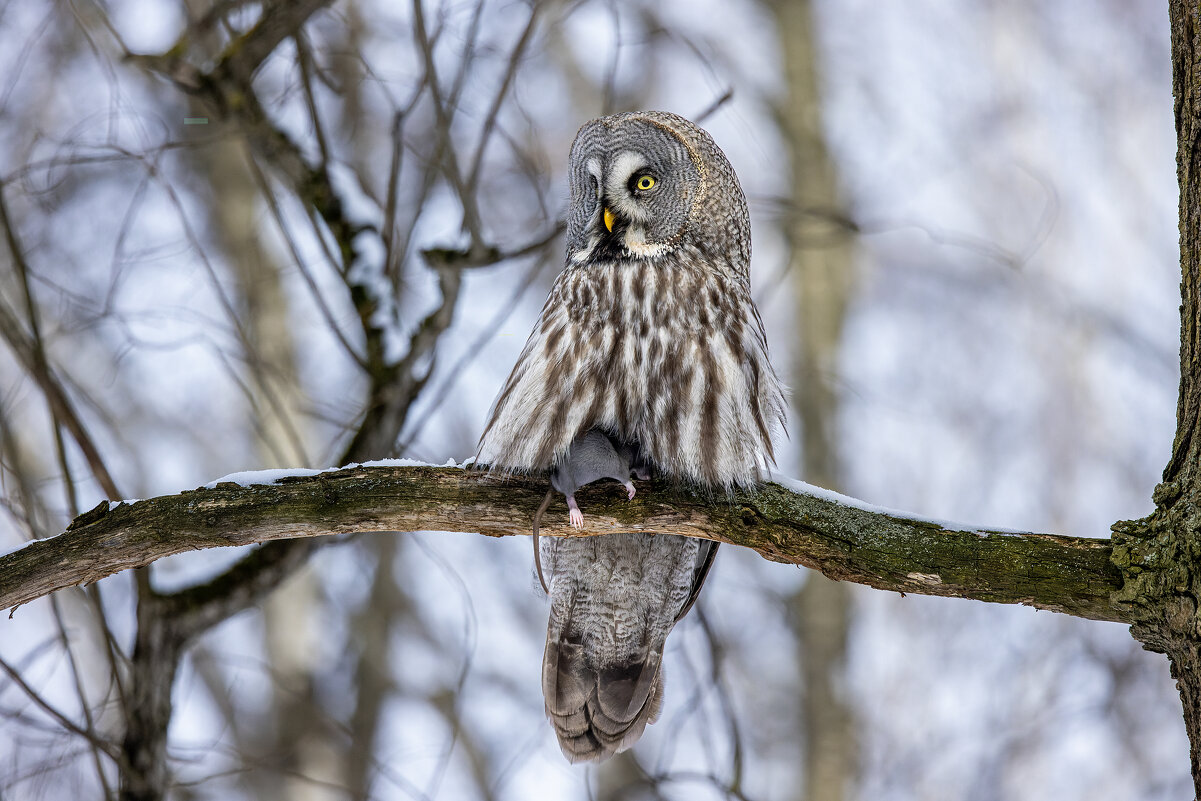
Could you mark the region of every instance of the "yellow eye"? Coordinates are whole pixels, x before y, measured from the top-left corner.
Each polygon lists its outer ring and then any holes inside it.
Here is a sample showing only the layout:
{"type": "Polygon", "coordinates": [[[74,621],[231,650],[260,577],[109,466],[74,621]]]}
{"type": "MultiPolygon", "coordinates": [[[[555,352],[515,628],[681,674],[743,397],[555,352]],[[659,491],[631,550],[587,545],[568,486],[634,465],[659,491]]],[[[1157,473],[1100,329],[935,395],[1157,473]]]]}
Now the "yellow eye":
{"type": "Polygon", "coordinates": [[[646,191],[655,186],[656,181],[652,176],[646,175],[642,175],[637,181],[635,185],[638,190],[642,191],[646,191]]]}

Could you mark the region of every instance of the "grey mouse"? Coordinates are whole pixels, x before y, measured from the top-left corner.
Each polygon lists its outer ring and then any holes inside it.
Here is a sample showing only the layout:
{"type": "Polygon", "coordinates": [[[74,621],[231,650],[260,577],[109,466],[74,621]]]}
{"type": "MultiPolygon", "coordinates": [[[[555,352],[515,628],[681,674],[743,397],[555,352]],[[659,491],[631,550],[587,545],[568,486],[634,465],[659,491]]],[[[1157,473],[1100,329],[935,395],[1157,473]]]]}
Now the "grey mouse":
{"type": "Polygon", "coordinates": [[[636,490],[630,478],[631,474],[643,481],[650,478],[649,464],[643,459],[636,445],[623,443],[617,446],[601,429],[592,429],[572,442],[562,460],[556,466],[551,475],[552,490],[548,490],[546,497],[534,516],[533,535],[536,568],[543,588],[549,592],[541,570],[538,536],[540,520],[556,490],[564,494],[569,510],[569,522],[575,529],[583,526],[583,515],[574,496],[575,491],[580,487],[604,478],[611,478],[621,482],[626,489],[628,499],[634,499],[636,490]]]}
{"type": "MultiPolygon", "coordinates": [[[[629,500],[634,498],[636,490],[631,480],[633,449],[628,447],[616,447],[607,435],[599,429],[592,429],[572,443],[564,458],[551,475],[551,485],[565,496],[569,511],[569,522],[575,528],[583,527],[583,516],[574,495],[577,488],[604,478],[611,478],[621,482],[626,489],[629,500]]],[[[634,465],[641,468],[640,479],[649,478],[649,471],[644,466],[634,465]]]]}

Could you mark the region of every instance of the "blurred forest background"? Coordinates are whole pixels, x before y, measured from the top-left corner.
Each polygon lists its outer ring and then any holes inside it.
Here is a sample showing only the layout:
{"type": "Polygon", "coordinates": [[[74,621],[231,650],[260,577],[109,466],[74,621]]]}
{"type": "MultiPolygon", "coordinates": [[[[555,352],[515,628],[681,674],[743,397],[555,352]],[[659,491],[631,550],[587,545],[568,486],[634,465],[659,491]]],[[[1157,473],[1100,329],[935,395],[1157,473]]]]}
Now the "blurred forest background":
{"type": "MultiPolygon", "coordinates": [[[[780,471],[890,507],[994,526],[1104,537],[1112,521],[1145,515],[1173,436],[1179,317],[1174,149],[1167,12],[1159,3],[969,0],[920,2],[560,0],[335,0],[21,0],[0,6],[0,552],[54,533],[100,500],[174,493],[241,469],[330,465],[400,455],[439,463],[471,455],[491,401],[522,346],[561,262],[568,145],[580,123],[607,112],[658,107],[700,120],[730,157],[749,197],[755,237],[753,278],[776,364],[794,391],[780,471]]],[[[1187,742],[1166,659],[1142,651],[1123,627],[1021,608],[872,592],[725,547],[696,610],[669,641],[665,714],[633,751],[597,768],[567,765],[543,716],[539,679],[546,615],[526,540],[426,533],[290,543],[177,557],[28,605],[0,625],[0,799],[117,798],[120,774],[139,777],[141,797],[184,799],[750,799],[754,801],[1178,799],[1191,796],[1187,742]]]]}

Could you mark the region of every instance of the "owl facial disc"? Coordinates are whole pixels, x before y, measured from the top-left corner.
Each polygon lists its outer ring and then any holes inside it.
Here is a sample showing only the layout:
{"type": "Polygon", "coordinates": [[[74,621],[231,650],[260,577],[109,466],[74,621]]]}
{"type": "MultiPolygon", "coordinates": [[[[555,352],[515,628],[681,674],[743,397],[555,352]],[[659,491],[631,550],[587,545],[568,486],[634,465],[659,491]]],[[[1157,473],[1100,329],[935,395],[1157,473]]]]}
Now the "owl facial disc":
{"type": "Polygon", "coordinates": [[[584,264],[652,258],[665,254],[677,248],[689,230],[690,212],[703,183],[697,166],[682,135],[653,120],[633,115],[601,119],[583,127],[573,146],[571,181],[573,213],[568,226],[568,254],[570,263],[584,264]]]}

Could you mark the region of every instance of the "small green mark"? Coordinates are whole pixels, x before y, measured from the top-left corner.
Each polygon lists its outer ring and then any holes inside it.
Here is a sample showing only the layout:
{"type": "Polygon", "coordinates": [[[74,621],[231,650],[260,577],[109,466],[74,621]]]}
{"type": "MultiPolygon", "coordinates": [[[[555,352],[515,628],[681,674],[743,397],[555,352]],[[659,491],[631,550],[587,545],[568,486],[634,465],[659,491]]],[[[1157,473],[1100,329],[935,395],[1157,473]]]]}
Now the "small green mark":
{"type": "Polygon", "coordinates": [[[209,121],[207,117],[184,117],[184,125],[206,125],[209,121]]]}

